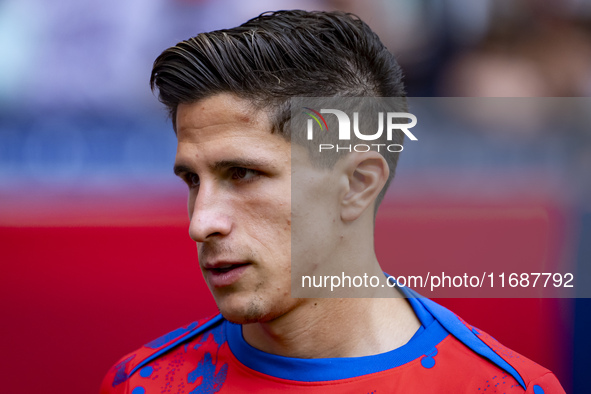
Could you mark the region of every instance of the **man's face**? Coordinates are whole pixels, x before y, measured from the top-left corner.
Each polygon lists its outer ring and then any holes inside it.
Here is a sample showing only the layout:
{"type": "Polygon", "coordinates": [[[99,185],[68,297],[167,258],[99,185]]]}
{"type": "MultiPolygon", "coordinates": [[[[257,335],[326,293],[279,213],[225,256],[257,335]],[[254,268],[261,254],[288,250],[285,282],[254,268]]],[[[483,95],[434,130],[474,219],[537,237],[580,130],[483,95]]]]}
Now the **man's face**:
{"type": "Polygon", "coordinates": [[[252,110],[245,101],[229,94],[220,94],[192,104],[179,104],[176,121],[178,145],[174,171],[189,185],[188,209],[190,217],[190,237],[197,242],[200,268],[220,310],[227,319],[240,323],[271,320],[283,314],[297,305],[298,301],[290,296],[291,194],[291,144],[280,135],[271,133],[271,125],[265,112],[252,110]]]}

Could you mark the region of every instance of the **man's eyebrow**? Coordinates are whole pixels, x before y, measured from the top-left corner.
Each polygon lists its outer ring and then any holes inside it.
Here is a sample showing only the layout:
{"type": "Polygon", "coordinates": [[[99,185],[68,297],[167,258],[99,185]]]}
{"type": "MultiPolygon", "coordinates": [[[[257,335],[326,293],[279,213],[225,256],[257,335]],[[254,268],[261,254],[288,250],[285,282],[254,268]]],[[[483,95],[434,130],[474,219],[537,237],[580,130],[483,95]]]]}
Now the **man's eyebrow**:
{"type": "Polygon", "coordinates": [[[256,168],[268,166],[270,163],[269,161],[262,158],[253,159],[247,158],[241,158],[237,159],[222,160],[215,162],[212,168],[215,172],[223,169],[235,167],[256,168]]]}
{"type": "MultiPolygon", "coordinates": [[[[221,160],[214,163],[210,168],[214,171],[218,171],[229,168],[235,167],[256,168],[265,167],[269,166],[271,162],[262,158],[253,159],[241,158],[239,159],[235,159],[221,160]]],[[[178,176],[183,173],[191,173],[195,171],[192,168],[186,165],[182,164],[175,164],[173,168],[174,174],[178,176]]]]}

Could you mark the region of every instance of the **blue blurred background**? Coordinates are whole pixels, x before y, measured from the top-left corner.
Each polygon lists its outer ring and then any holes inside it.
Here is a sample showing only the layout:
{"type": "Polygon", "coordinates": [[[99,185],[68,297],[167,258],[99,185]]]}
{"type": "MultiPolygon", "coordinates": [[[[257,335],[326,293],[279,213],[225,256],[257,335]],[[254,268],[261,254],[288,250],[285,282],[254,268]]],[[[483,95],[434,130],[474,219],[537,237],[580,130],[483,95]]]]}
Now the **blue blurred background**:
{"type": "MultiPolygon", "coordinates": [[[[68,247],[78,233],[77,245],[98,234],[76,229],[131,228],[185,228],[184,205],[185,188],[171,173],[177,143],[165,111],[147,86],[152,62],[164,49],[200,32],[235,26],[264,11],[281,9],[342,10],[356,13],[374,29],[403,66],[409,97],[562,97],[567,109],[570,97],[588,97],[591,92],[591,0],[393,0],[349,1],[259,0],[128,0],[82,1],[0,0],[0,226],[5,236],[0,239],[0,298],[4,312],[2,346],[7,349],[0,368],[3,380],[16,382],[4,392],[96,392],[101,375],[116,358],[191,317],[197,318],[216,309],[189,289],[178,297],[207,304],[139,335],[137,342],[117,342],[116,337],[123,337],[153,323],[145,314],[172,310],[164,303],[156,311],[147,307],[128,321],[121,309],[99,302],[130,297],[124,284],[113,285],[110,271],[135,258],[133,254],[105,264],[105,274],[88,269],[90,286],[72,286],[71,291],[42,286],[47,277],[67,287],[78,280],[63,281],[45,274],[78,266],[79,261],[65,262],[51,254],[68,247]],[[61,344],[43,348],[43,355],[62,353],[63,364],[47,362],[30,366],[46,375],[40,382],[27,381],[19,362],[29,361],[37,343],[29,350],[24,344],[43,336],[44,326],[52,323],[60,331],[66,315],[87,319],[96,314],[91,326],[63,336],[61,344]],[[68,339],[75,337],[77,349],[101,334],[112,339],[89,351],[98,362],[75,366],[68,339]],[[71,379],[58,377],[73,370],[80,378],[74,387],[64,387],[71,379]],[[53,252],[35,241],[53,238],[53,252]],[[57,237],[50,229],[75,229],[57,237]],[[107,328],[128,324],[128,331],[107,328]],[[63,307],[58,314],[53,311],[57,302],[63,307]],[[89,287],[96,291],[85,302],[89,287]]],[[[503,129],[480,127],[476,131],[460,130],[434,116],[419,118],[440,129],[404,151],[388,203],[395,205],[420,200],[477,204],[500,204],[505,201],[544,201],[562,217],[558,254],[576,265],[579,275],[589,276],[591,269],[591,136],[589,117],[570,124],[555,124],[547,114],[512,119],[503,129]]],[[[588,392],[587,373],[591,351],[591,304],[588,299],[577,299],[557,306],[563,312],[552,340],[560,347],[561,380],[569,392],[588,392]]],[[[591,109],[588,98],[571,101],[579,118],[591,109]]],[[[515,326],[518,339],[546,328],[515,326]]],[[[133,241],[112,245],[94,245],[97,249],[112,248],[116,255],[133,241]]],[[[186,254],[193,256],[194,248],[188,239],[186,254]]]]}

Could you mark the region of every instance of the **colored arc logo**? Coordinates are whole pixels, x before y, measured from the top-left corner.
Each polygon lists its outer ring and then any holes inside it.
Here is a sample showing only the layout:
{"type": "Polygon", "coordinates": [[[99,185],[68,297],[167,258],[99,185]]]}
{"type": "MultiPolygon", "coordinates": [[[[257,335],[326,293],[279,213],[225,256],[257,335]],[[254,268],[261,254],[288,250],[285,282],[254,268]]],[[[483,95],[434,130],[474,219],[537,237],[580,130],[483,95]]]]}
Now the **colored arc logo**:
{"type": "Polygon", "coordinates": [[[322,131],[326,128],[327,132],[328,131],[328,127],[326,122],[322,115],[318,112],[308,107],[303,107],[304,109],[312,112],[312,113],[304,111],[304,113],[308,115],[314,119],[320,127],[322,131]]]}

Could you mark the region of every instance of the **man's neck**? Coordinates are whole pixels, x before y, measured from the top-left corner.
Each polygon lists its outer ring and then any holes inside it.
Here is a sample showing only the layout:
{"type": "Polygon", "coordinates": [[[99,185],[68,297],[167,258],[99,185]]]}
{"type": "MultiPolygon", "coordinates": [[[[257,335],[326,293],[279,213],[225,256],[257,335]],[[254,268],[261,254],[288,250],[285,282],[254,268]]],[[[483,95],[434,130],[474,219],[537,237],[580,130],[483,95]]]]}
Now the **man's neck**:
{"type": "Polygon", "coordinates": [[[243,325],[243,336],[250,345],[265,352],[289,357],[308,358],[359,357],[383,353],[398,348],[407,343],[421,325],[406,298],[373,298],[362,298],[334,299],[336,298],[310,299],[288,313],[270,322],[249,324],[243,325]]]}

